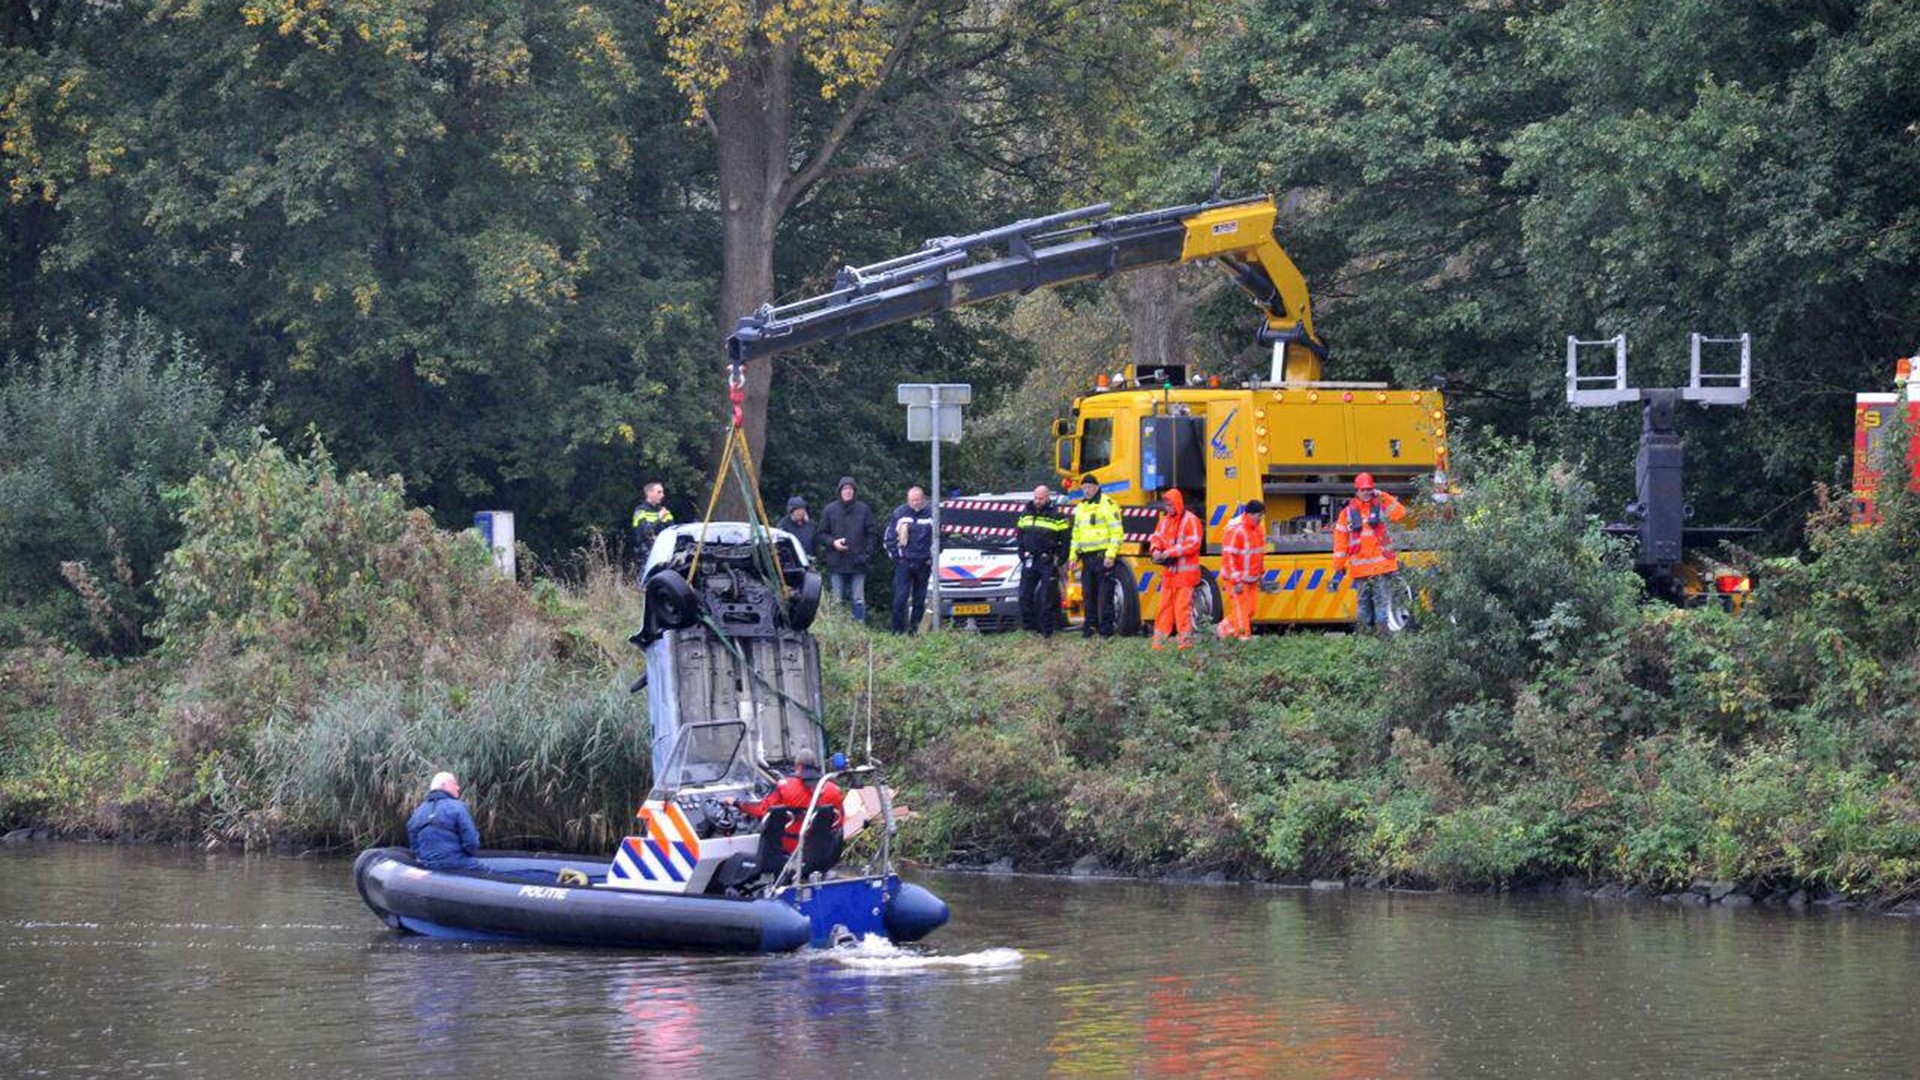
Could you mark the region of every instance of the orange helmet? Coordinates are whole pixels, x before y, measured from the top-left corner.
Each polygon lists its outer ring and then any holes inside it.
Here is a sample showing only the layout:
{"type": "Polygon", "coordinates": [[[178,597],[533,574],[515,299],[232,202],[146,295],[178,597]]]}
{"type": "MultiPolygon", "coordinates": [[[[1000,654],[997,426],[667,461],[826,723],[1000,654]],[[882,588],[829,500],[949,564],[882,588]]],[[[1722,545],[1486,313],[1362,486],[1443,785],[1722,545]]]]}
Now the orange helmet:
{"type": "Polygon", "coordinates": [[[1375,482],[1373,476],[1367,472],[1360,472],[1355,479],[1355,486],[1358,491],[1371,490],[1375,488],[1375,482]]]}

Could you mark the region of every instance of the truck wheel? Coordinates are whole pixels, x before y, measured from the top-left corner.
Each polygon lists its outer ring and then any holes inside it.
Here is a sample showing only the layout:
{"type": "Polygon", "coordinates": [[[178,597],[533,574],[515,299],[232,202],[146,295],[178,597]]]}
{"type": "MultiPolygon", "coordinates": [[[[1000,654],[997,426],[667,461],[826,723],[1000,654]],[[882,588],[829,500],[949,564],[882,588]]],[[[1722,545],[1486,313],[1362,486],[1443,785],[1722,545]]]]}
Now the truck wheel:
{"type": "Polygon", "coordinates": [[[1416,628],[1414,613],[1414,598],[1410,583],[1403,577],[1396,573],[1388,590],[1387,607],[1387,628],[1390,633],[1397,634],[1416,628]]]}
{"type": "Polygon", "coordinates": [[[1138,579],[1125,559],[1116,559],[1111,588],[1115,590],[1116,635],[1121,636],[1134,636],[1142,633],[1138,579]]]}
{"type": "Polygon", "coordinates": [[[805,631],[816,617],[820,604],[823,588],[821,574],[808,570],[790,598],[787,616],[789,628],[796,631],[805,631]]]}
{"type": "Polygon", "coordinates": [[[676,630],[691,627],[697,622],[699,610],[698,599],[685,578],[676,571],[663,570],[656,573],[647,580],[645,592],[647,619],[652,626],[661,630],[676,630]]]}
{"type": "Polygon", "coordinates": [[[1217,581],[1217,576],[1214,572],[1203,569],[1201,583],[1194,588],[1192,600],[1192,621],[1196,634],[1204,629],[1210,629],[1222,619],[1224,610],[1223,600],[1217,581]]]}

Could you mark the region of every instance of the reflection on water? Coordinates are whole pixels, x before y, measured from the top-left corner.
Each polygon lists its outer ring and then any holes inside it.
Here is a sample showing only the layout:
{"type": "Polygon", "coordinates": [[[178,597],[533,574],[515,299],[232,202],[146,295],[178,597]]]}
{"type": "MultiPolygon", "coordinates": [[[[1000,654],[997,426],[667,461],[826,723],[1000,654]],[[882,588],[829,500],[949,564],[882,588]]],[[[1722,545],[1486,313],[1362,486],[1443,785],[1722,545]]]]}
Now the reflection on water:
{"type": "Polygon", "coordinates": [[[1920,926],[1905,921],[1442,896],[1328,895],[1279,890],[943,876],[929,882],[953,903],[956,920],[921,950],[871,944],[844,955],[706,957],[432,943],[389,935],[358,902],[345,863],[61,845],[0,849],[0,1077],[45,1076],[756,1076],[1165,1076],[1345,1078],[1492,1076],[1915,1076],[1920,1054],[1915,995],[1920,926]]]}

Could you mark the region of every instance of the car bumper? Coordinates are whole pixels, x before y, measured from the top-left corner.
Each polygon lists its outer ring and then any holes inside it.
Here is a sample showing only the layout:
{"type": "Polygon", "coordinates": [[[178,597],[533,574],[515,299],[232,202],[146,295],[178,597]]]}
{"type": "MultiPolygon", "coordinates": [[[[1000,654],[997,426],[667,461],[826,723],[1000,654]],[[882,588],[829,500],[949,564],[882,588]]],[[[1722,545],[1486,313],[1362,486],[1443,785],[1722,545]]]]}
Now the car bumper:
{"type": "Polygon", "coordinates": [[[1022,626],[1017,592],[978,593],[959,592],[956,596],[943,591],[941,598],[940,614],[942,625],[957,629],[973,629],[982,632],[1003,632],[1019,630],[1022,626]]]}

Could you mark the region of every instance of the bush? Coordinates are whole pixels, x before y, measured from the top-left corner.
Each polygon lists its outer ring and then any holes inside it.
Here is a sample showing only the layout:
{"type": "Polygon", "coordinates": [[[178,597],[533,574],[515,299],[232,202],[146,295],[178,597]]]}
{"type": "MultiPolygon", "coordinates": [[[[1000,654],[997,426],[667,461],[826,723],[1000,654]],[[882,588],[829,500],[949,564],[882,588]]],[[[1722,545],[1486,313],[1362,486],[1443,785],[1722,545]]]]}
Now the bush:
{"type": "Polygon", "coordinates": [[[439,531],[423,511],[407,509],[399,477],[377,480],[359,471],[342,476],[318,439],[308,455],[292,455],[270,438],[256,434],[250,447],[219,453],[206,473],[186,485],[180,515],[185,537],[170,555],[158,590],[166,611],[155,630],[174,657],[189,655],[216,638],[234,650],[261,647],[315,655],[381,651],[389,661],[421,657],[433,648],[452,648],[477,628],[495,627],[519,614],[534,618],[534,608],[512,583],[497,579],[486,550],[472,535],[439,531]]]}
{"type": "Polygon", "coordinates": [[[1439,716],[1450,706],[1487,697],[1510,702],[1521,685],[1547,664],[1571,663],[1634,622],[1643,587],[1628,562],[1624,545],[1601,532],[1601,522],[1592,514],[1593,488],[1567,465],[1549,462],[1532,446],[1490,441],[1455,458],[1459,488],[1445,512],[1422,522],[1423,539],[1445,555],[1431,564],[1409,568],[1413,585],[1430,609],[1425,631],[1406,640],[1406,662],[1396,665],[1398,695],[1428,716],[1439,716]]]}
{"type": "Polygon", "coordinates": [[[227,398],[209,365],[183,336],[168,334],[144,314],[128,320],[110,308],[100,313],[87,338],[70,333],[46,351],[38,364],[10,374],[0,385],[0,606],[0,645],[41,634],[88,648],[128,654],[144,647],[144,626],[156,611],[151,586],[155,571],[180,534],[167,500],[177,487],[202,470],[218,446],[232,443],[239,425],[229,418],[227,398]]]}

